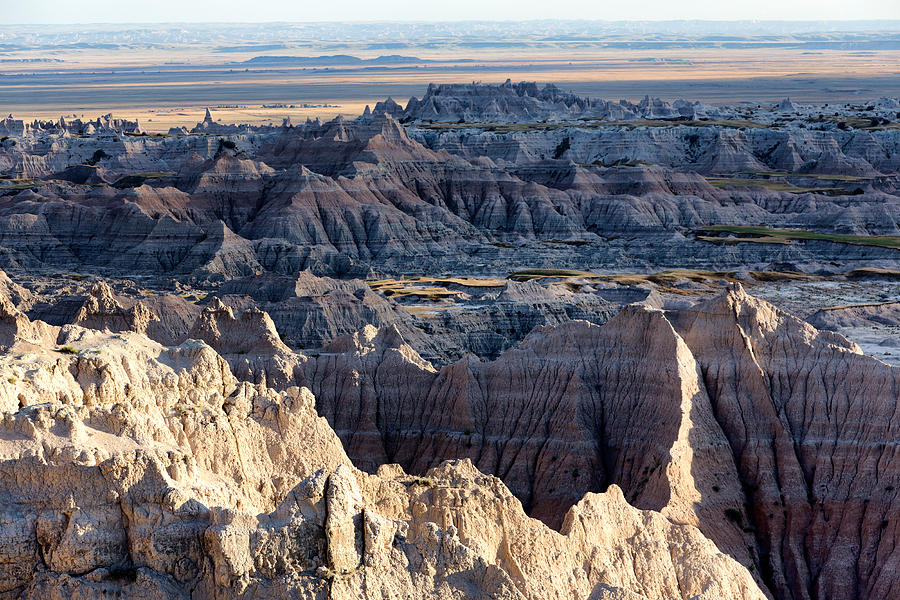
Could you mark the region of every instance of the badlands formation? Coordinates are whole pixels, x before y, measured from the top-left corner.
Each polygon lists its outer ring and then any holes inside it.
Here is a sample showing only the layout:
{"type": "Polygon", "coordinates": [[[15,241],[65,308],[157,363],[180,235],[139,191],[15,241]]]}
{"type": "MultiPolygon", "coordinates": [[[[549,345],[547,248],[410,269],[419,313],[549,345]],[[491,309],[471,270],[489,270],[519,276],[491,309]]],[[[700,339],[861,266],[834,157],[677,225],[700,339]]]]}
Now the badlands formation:
{"type": "Polygon", "coordinates": [[[222,125],[208,115],[196,128],[153,137],[126,120],[0,122],[0,323],[0,598],[469,598],[631,600],[844,600],[900,597],[900,485],[897,348],[900,344],[898,190],[900,103],[891,99],[829,107],[798,104],[711,106],[685,101],[614,102],[578,97],[553,87],[507,83],[502,85],[433,85],[404,106],[386,99],[356,118],[273,127],[222,125]]]}
{"type": "Polygon", "coordinates": [[[899,147],[898,100],[884,99],[852,105],[757,105],[722,107],[647,99],[637,104],[580,98],[551,87],[509,83],[498,86],[430,85],[422,99],[411,99],[405,108],[389,99],[357,118],[270,127],[225,126],[208,117],[193,130],[175,130],[164,136],[140,135],[139,124],[104,117],[93,123],[4,121],[0,155],[0,261],[6,269],[87,271],[214,281],[268,272],[291,275],[308,268],[318,275],[372,277],[381,274],[506,274],[513,267],[637,270],[673,268],[784,270],[833,273],[843,268],[889,268],[896,263],[899,147]]]}

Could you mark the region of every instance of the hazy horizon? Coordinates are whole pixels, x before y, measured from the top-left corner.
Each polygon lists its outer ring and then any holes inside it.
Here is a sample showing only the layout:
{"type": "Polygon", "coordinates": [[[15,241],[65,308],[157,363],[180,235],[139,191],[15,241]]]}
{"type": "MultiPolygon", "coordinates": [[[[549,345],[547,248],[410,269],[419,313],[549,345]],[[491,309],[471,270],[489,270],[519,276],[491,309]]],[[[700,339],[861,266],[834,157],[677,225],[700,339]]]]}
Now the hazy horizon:
{"type": "Polygon", "coordinates": [[[331,25],[338,24],[371,25],[471,24],[484,23],[537,23],[554,22],[559,23],[634,24],[662,25],[667,23],[678,24],[708,24],[737,25],[744,24],[756,26],[767,24],[798,25],[812,25],[821,26],[833,24],[851,25],[856,24],[870,24],[872,30],[883,30],[885,26],[889,28],[900,26],[900,14],[896,18],[880,19],[871,18],[855,19],[662,19],[584,19],[578,20],[554,18],[495,19],[399,20],[377,20],[355,19],[307,21],[275,20],[243,21],[236,20],[232,21],[100,21],[39,23],[35,22],[7,22],[0,17],[0,28],[19,27],[40,27],[51,26],[66,27],[127,25],[132,26],[193,26],[216,25],[241,26],[272,25],[331,25]]]}
{"type": "Polygon", "coordinates": [[[846,24],[897,25],[900,21],[900,13],[890,18],[820,19],[765,19],[737,18],[733,19],[695,18],[676,18],[606,19],[602,18],[578,19],[555,17],[539,17],[517,18],[513,15],[507,18],[410,19],[338,19],[316,20],[281,20],[277,19],[263,20],[161,20],[151,21],[143,20],[101,21],[97,20],[85,21],[47,22],[10,22],[0,15],[0,27],[32,26],[135,25],[244,25],[248,26],[261,25],[279,25],[356,24],[388,24],[392,25],[415,24],[505,23],[533,23],[546,22],[569,23],[622,24],[647,24],[660,25],[668,23],[687,24],[744,24],[757,26],[764,24],[786,24],[809,25],[846,24]]]}
{"type": "Polygon", "coordinates": [[[32,0],[26,3],[5,7],[0,16],[0,24],[6,25],[246,23],[294,22],[299,23],[334,22],[449,22],[547,20],[658,21],[810,21],[814,22],[841,21],[847,22],[900,19],[900,4],[894,0],[857,0],[850,9],[842,0],[759,0],[751,4],[738,5],[717,0],[695,0],[675,4],[667,0],[647,0],[643,2],[610,6],[591,0],[559,0],[554,3],[523,6],[516,0],[459,0],[451,5],[433,3],[399,7],[387,13],[380,5],[360,0],[334,0],[328,3],[297,3],[290,0],[259,0],[251,5],[241,0],[203,0],[187,3],[176,0],[158,0],[151,4],[126,0],[97,0],[88,6],[68,0],[32,0]]]}
{"type": "MultiPolygon", "coordinates": [[[[341,112],[359,115],[365,106],[391,96],[402,99],[421,95],[429,83],[526,81],[551,82],[583,96],[636,100],[648,95],[669,99],[686,98],[712,103],[752,100],[774,102],[788,96],[809,101],[832,102],[900,95],[900,20],[697,20],[686,10],[673,20],[613,20],[613,13],[600,20],[568,19],[564,9],[552,20],[514,9],[498,21],[488,12],[454,11],[455,20],[413,21],[410,10],[385,11],[382,21],[364,20],[366,13],[345,11],[337,21],[259,21],[268,15],[261,9],[245,21],[232,22],[0,25],[0,106],[4,111],[42,118],[69,114],[118,112],[136,116],[164,132],[171,126],[193,125],[205,106],[242,107],[226,118],[256,122],[290,115],[302,120],[313,114],[327,119],[341,112]],[[459,21],[475,15],[479,21],[459,21]]],[[[124,16],[150,20],[150,11],[90,11],[94,20],[124,16]]],[[[207,19],[232,17],[227,7],[199,14],[207,19]]],[[[63,11],[42,15],[46,19],[63,19],[63,11]]],[[[186,20],[189,8],[168,14],[186,20]]],[[[28,11],[19,6],[12,12],[22,16],[28,11]]],[[[562,0],[561,8],[574,6],[562,0]]]]}

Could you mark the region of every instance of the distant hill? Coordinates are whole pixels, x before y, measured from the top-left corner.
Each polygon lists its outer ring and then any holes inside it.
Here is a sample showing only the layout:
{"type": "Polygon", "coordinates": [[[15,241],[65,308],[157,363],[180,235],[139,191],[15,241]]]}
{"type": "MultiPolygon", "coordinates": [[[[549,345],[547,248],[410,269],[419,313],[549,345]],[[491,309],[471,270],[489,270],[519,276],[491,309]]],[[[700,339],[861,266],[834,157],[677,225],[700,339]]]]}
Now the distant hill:
{"type": "Polygon", "coordinates": [[[364,59],[350,55],[327,55],[313,57],[291,56],[256,56],[240,64],[263,65],[298,66],[347,65],[390,65],[432,62],[427,60],[409,56],[393,55],[380,56],[372,59],[364,59]]]}

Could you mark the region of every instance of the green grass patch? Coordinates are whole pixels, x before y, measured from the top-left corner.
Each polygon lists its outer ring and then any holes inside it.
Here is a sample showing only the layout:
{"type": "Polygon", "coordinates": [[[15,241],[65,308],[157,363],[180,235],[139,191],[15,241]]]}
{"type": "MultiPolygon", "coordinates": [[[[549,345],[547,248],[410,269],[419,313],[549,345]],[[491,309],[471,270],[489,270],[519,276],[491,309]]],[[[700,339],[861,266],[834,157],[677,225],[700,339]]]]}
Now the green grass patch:
{"type": "Polygon", "coordinates": [[[822,194],[831,196],[842,195],[849,195],[852,193],[842,188],[828,187],[801,187],[795,186],[787,182],[780,178],[774,179],[760,179],[717,177],[707,177],[706,179],[709,184],[719,189],[748,188],[761,187],[776,192],[785,192],[797,194],[804,193],[822,194]]]}
{"type": "Polygon", "coordinates": [[[591,240],[587,240],[575,239],[565,240],[556,239],[550,240],[547,243],[551,244],[566,245],[578,247],[586,245],[592,243],[591,240]]]}
{"type": "Polygon", "coordinates": [[[787,271],[751,271],[750,274],[755,280],[762,282],[791,281],[798,281],[817,279],[818,276],[795,272],[787,271]]]}
{"type": "Polygon", "coordinates": [[[808,178],[825,181],[835,181],[852,182],[867,181],[871,178],[856,176],[829,174],[795,173],[791,173],[784,171],[749,171],[739,173],[741,174],[768,177],[785,178],[785,177],[808,178]]]}
{"type": "Polygon", "coordinates": [[[747,120],[732,119],[714,120],[694,120],[662,119],[643,119],[645,120],[610,122],[605,122],[610,125],[628,126],[665,127],[683,126],[690,127],[718,127],[739,129],[742,128],[763,129],[769,127],[767,125],[747,120]]]}
{"type": "Polygon", "coordinates": [[[847,128],[862,129],[871,131],[876,130],[894,129],[898,127],[898,123],[880,119],[876,117],[862,116],[851,116],[836,117],[832,118],[832,121],[836,121],[838,128],[846,130],[847,128]]]}
{"type": "Polygon", "coordinates": [[[900,280],[900,270],[885,269],[877,268],[858,268],[860,269],[855,269],[845,274],[848,279],[875,279],[896,280],[900,280]]]}
{"type": "Polygon", "coordinates": [[[873,236],[865,236],[842,234],[823,233],[803,230],[783,229],[775,229],[759,226],[746,226],[717,225],[704,228],[698,231],[698,239],[705,241],[724,243],[752,242],[754,243],[789,244],[794,241],[813,240],[854,245],[871,246],[900,249],[900,236],[879,235],[873,236]],[[703,235],[706,233],[731,233],[740,237],[722,237],[715,235],[703,235]]]}
{"type": "Polygon", "coordinates": [[[114,187],[122,189],[123,188],[138,187],[142,185],[148,180],[166,178],[175,174],[172,172],[141,172],[143,173],[138,173],[127,175],[118,180],[114,183],[114,187]]]}
{"type": "Polygon", "coordinates": [[[37,188],[45,184],[44,182],[36,181],[28,179],[4,178],[3,183],[0,187],[0,191],[9,190],[23,190],[37,188]]]}
{"type": "Polygon", "coordinates": [[[598,277],[598,274],[584,271],[567,269],[526,269],[510,273],[507,278],[514,281],[525,282],[533,279],[550,278],[588,277],[598,277]]]}
{"type": "Polygon", "coordinates": [[[444,292],[448,295],[456,295],[460,292],[445,289],[450,286],[456,286],[470,288],[490,288],[503,287],[506,283],[506,279],[492,278],[483,279],[472,277],[437,277],[420,276],[398,279],[369,280],[367,283],[371,289],[382,292],[386,295],[408,295],[418,291],[420,294],[430,296],[444,292]]]}
{"type": "Polygon", "coordinates": [[[618,169],[633,168],[639,166],[653,166],[652,163],[638,159],[630,160],[620,159],[609,163],[605,163],[598,160],[593,163],[581,166],[600,166],[606,168],[614,168],[618,169]]]}
{"type": "Polygon", "coordinates": [[[387,286],[378,289],[384,296],[396,299],[403,298],[412,299],[437,301],[460,296],[461,292],[449,290],[442,287],[425,287],[387,286]]]}

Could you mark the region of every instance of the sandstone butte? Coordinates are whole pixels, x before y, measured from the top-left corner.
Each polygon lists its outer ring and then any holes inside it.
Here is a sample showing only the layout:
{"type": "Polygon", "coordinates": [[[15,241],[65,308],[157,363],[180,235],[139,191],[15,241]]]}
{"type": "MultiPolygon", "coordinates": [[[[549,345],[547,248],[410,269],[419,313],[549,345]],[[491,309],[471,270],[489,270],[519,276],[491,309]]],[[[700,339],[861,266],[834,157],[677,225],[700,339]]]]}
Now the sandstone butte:
{"type": "Polygon", "coordinates": [[[631,304],[602,327],[578,320],[536,330],[517,346],[488,363],[467,358],[438,369],[420,357],[391,325],[337,338],[318,356],[304,356],[284,346],[269,315],[257,309],[237,312],[214,299],[196,318],[184,340],[167,346],[147,336],[159,322],[141,302],[125,309],[105,284],[97,284],[70,324],[58,326],[30,319],[16,307],[15,286],[6,277],[0,305],[0,597],[49,599],[113,597],[160,598],[583,598],[597,599],[890,598],[899,595],[897,576],[896,424],[897,370],[865,355],[839,335],[816,329],[733,286],[688,309],[666,312],[631,304]]]}

